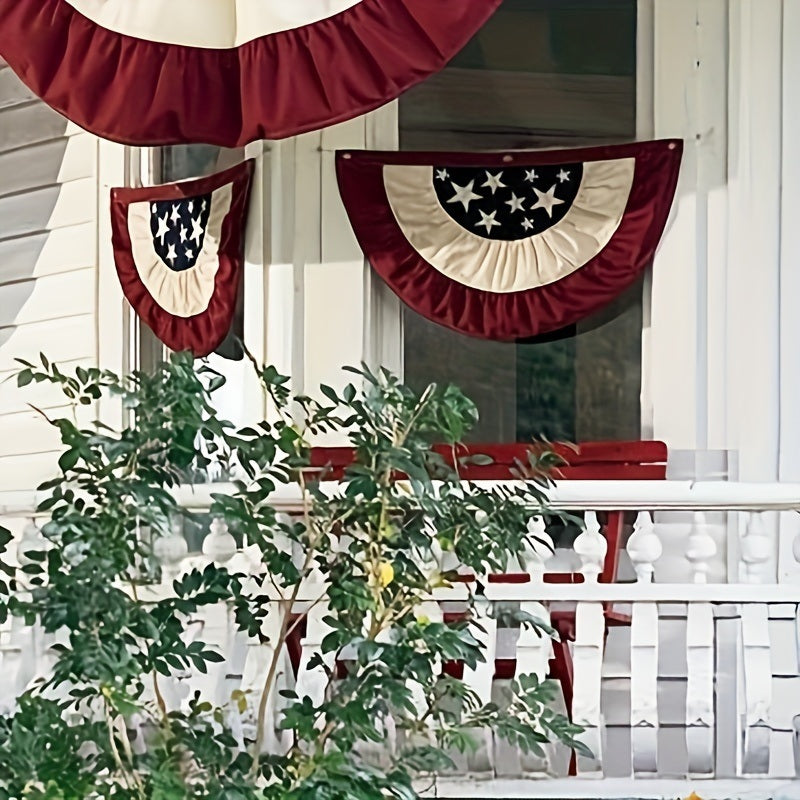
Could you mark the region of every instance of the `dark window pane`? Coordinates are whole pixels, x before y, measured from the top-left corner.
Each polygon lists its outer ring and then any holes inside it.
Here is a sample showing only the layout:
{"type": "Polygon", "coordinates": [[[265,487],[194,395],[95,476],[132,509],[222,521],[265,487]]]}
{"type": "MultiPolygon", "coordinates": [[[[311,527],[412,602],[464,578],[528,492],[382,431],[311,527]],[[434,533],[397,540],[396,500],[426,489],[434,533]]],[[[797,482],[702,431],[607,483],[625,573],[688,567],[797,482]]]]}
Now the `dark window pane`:
{"type": "Polygon", "coordinates": [[[498,11],[447,68],[405,94],[400,101],[400,132],[402,149],[500,149],[595,143],[632,139],[635,134],[635,70],[636,4],[634,0],[554,0],[506,0],[498,11]]]}
{"type": "Polygon", "coordinates": [[[163,182],[168,182],[206,176],[222,170],[234,165],[243,159],[243,151],[239,149],[227,149],[211,145],[197,144],[189,145],[174,145],[161,148],[161,172],[163,182]]]}

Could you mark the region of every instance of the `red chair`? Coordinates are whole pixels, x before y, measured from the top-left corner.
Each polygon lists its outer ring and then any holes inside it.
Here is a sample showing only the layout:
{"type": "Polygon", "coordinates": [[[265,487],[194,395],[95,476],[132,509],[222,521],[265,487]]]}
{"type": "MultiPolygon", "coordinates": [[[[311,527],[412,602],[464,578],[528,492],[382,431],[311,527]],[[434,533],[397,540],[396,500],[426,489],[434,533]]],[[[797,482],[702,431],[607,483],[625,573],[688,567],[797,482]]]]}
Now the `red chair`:
{"type": "MultiPolygon", "coordinates": [[[[576,446],[557,444],[548,447],[565,462],[550,473],[550,477],[560,480],[666,480],[667,446],[659,441],[585,442],[576,446]]],[[[458,468],[464,480],[507,480],[520,476],[514,472],[520,464],[527,464],[529,451],[539,449],[539,445],[517,444],[478,444],[459,446],[455,454],[459,460],[477,453],[491,457],[492,464],[463,464],[458,468]]],[[[550,677],[560,682],[567,712],[571,715],[573,692],[573,665],[570,643],[575,637],[575,611],[552,611],[551,623],[558,632],[560,641],[553,641],[553,656],[550,662],[550,677]]],[[[620,552],[625,524],[625,512],[609,510],[604,517],[600,514],[601,531],[608,545],[603,568],[598,580],[604,583],[617,582],[620,552]]],[[[311,455],[311,466],[326,470],[328,479],[335,480],[342,478],[345,468],[353,461],[353,450],[349,448],[313,448],[311,455]]],[[[610,627],[630,626],[630,616],[615,611],[610,603],[605,606],[606,633],[610,627]]],[[[583,583],[582,573],[545,573],[544,580],[551,583],[583,583]]],[[[531,578],[527,574],[508,573],[487,576],[489,581],[495,583],[525,583],[531,578]]],[[[514,678],[516,665],[514,661],[498,659],[495,663],[495,678],[514,678]]],[[[446,446],[438,446],[433,449],[452,465],[453,450],[446,446]]],[[[464,665],[450,664],[445,666],[449,674],[460,678],[464,665]]],[[[570,766],[570,775],[575,773],[574,753],[570,766]]],[[[460,615],[447,615],[452,622],[458,620],[460,615]]]]}

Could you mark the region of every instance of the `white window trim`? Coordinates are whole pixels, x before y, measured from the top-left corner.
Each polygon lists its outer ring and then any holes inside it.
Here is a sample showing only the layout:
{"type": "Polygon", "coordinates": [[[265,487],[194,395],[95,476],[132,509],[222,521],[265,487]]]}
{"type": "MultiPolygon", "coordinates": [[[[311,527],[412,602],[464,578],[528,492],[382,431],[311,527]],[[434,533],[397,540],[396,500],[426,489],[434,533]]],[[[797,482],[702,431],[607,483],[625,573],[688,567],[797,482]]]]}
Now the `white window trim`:
{"type": "MultiPolygon", "coordinates": [[[[365,275],[364,361],[372,368],[383,366],[402,378],[404,374],[403,313],[402,302],[371,267],[365,258],[365,275]]],[[[377,150],[399,150],[399,104],[396,100],[369,116],[366,148],[377,150]]]]}
{"type": "MultiPolygon", "coordinates": [[[[640,141],[654,138],[655,121],[654,108],[654,4],[655,0],[637,0],[636,75],[636,138],[640,141]]],[[[640,394],[640,430],[642,439],[652,439],[654,434],[654,404],[651,375],[654,366],[650,348],[652,311],[652,272],[650,268],[645,271],[642,290],[641,387],[640,394]]]]}

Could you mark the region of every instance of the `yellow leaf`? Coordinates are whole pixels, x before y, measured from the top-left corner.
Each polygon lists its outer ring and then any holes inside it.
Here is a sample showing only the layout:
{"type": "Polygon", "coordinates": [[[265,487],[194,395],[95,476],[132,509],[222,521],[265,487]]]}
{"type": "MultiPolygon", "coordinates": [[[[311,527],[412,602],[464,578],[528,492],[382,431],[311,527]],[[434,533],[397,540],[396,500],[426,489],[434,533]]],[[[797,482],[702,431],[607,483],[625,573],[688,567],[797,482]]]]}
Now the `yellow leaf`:
{"type": "Polygon", "coordinates": [[[242,714],[246,711],[247,707],[247,700],[246,693],[241,690],[234,690],[231,695],[231,698],[235,703],[240,714],[242,714]]]}
{"type": "Polygon", "coordinates": [[[394,580],[394,570],[392,565],[388,562],[381,562],[379,570],[379,575],[381,586],[386,587],[394,580]]]}

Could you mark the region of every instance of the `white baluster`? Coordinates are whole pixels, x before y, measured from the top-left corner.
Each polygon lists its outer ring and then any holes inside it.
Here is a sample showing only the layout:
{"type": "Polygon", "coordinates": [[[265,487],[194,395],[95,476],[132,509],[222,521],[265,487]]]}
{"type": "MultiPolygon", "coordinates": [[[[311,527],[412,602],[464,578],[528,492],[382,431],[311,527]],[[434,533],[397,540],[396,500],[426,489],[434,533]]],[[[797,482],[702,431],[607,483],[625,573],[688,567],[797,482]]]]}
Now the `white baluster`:
{"type": "MultiPolygon", "coordinates": [[[[547,635],[529,625],[520,627],[516,648],[516,675],[535,675],[542,681],[546,680],[549,672],[549,661],[553,652],[552,643],[547,635]]],[[[545,757],[541,758],[532,754],[518,754],[521,773],[548,773],[552,766],[552,746],[545,747],[545,757]]],[[[551,622],[549,611],[543,604],[531,601],[520,602],[520,611],[527,613],[547,624],[551,622]]]]}
{"type": "Polygon", "coordinates": [[[745,533],[741,541],[741,553],[743,580],[747,583],[762,583],[765,577],[764,566],[769,560],[772,550],[772,543],[766,529],[762,512],[751,512],[748,517],[745,533]]]}
{"type": "MultiPolygon", "coordinates": [[[[307,613],[306,634],[302,640],[302,652],[298,672],[296,691],[300,697],[308,696],[315,705],[321,703],[324,699],[328,676],[322,668],[309,669],[309,664],[313,656],[321,650],[322,640],[332,629],[322,620],[330,613],[327,603],[319,603],[307,613]]],[[[327,669],[331,670],[335,669],[335,653],[331,652],[323,655],[323,660],[327,669]]]]}
{"type": "MultiPolygon", "coordinates": [[[[433,623],[443,623],[444,615],[441,605],[437,601],[429,600],[421,603],[416,607],[415,612],[417,620],[433,623]]],[[[429,710],[422,685],[415,681],[409,681],[408,685],[414,705],[419,719],[429,710]]],[[[418,740],[414,743],[427,745],[433,743],[432,734],[427,738],[418,740]]],[[[439,672],[441,668],[441,659],[437,657],[433,664],[434,673],[439,672]]],[[[466,768],[466,757],[461,762],[466,768]]],[[[405,737],[417,735],[405,733],[405,737]]],[[[458,763],[459,759],[451,754],[458,763]]]]}
{"type": "Polygon", "coordinates": [[[792,550],[795,561],[800,562],[800,533],[798,533],[794,540],[792,544],[792,550]]]}
{"type": "Polygon", "coordinates": [[[587,583],[596,583],[603,569],[604,562],[608,547],[606,539],[601,534],[596,512],[590,510],[585,512],[584,522],[585,526],[583,531],[576,539],[574,543],[574,549],[581,561],[581,571],[587,583]]]}
{"type": "Polygon", "coordinates": [[[714,772],[714,747],[715,723],[714,700],[715,683],[714,668],[714,644],[715,630],[712,605],[706,603],[689,603],[687,611],[686,645],[687,657],[686,736],[689,774],[707,777],[714,772]]]}
{"type": "Polygon", "coordinates": [[[153,545],[153,553],[162,568],[162,578],[165,583],[171,582],[180,572],[181,565],[188,553],[188,545],[183,535],[182,519],[174,519],[171,525],[171,531],[169,535],[157,538],[153,545]]]}
{"type": "Polygon", "coordinates": [[[650,513],[646,511],[640,511],[634,524],[633,531],[626,548],[636,574],[638,582],[649,583],[653,581],[655,563],[660,557],[663,550],[662,544],[656,533],[650,513]]]}
{"type": "MultiPolygon", "coordinates": [[[[235,621],[231,615],[223,652],[226,657],[226,668],[222,671],[217,688],[217,705],[222,706],[230,704],[234,692],[242,690],[242,683],[249,647],[249,638],[246,633],[236,629],[235,621]]],[[[240,717],[237,710],[236,716],[240,717]]]]}
{"type": "MultiPolygon", "coordinates": [[[[491,616],[490,602],[476,599],[475,615],[469,630],[484,649],[485,660],[477,663],[475,667],[464,666],[463,681],[476,693],[482,704],[492,703],[492,692],[495,667],[497,636],[497,620],[491,616]]],[[[474,752],[468,758],[470,772],[485,772],[494,770],[494,738],[491,729],[475,731],[474,735],[479,744],[474,752]]]]}
{"type": "MultiPolygon", "coordinates": [[[[205,699],[212,698],[207,689],[207,678],[203,673],[188,668],[172,673],[175,684],[174,694],[179,698],[180,708],[186,710],[191,699],[198,690],[205,699]]],[[[181,638],[186,645],[203,638],[205,623],[201,617],[194,617],[185,621],[184,628],[181,638]]]]}
{"type": "Polygon", "coordinates": [[[196,676],[197,683],[204,699],[222,706],[227,699],[221,695],[225,683],[225,676],[229,670],[229,661],[230,651],[228,646],[229,636],[229,630],[234,627],[233,612],[226,603],[217,603],[204,606],[198,613],[202,616],[202,639],[210,648],[223,656],[225,660],[221,662],[213,662],[208,664],[206,673],[196,676]]]}
{"type": "MultiPolygon", "coordinates": [[[[281,612],[278,602],[270,601],[267,606],[267,614],[262,620],[260,632],[263,644],[251,639],[248,644],[241,684],[241,688],[247,698],[247,708],[242,717],[242,727],[244,735],[251,739],[255,739],[256,733],[258,711],[265,680],[275,654],[274,644],[279,640],[281,625],[281,612]]],[[[291,743],[291,732],[278,729],[278,716],[280,705],[287,702],[279,697],[278,692],[282,685],[292,689],[293,672],[290,658],[285,645],[278,657],[278,672],[279,678],[274,681],[267,700],[267,713],[264,724],[264,752],[283,752],[291,743]]]]}
{"type": "Polygon", "coordinates": [[[26,625],[21,618],[12,618],[7,644],[3,648],[3,679],[0,690],[0,704],[6,708],[13,708],[17,701],[18,696],[24,692],[31,681],[36,677],[38,666],[43,650],[40,625],[36,624],[32,626],[26,625]]]}
{"type": "Polygon", "coordinates": [[[203,540],[202,551],[216,566],[221,567],[231,560],[237,551],[237,545],[234,537],[229,531],[228,526],[222,518],[215,518],[210,527],[210,532],[203,540]]]}
{"type": "Polygon", "coordinates": [[[21,567],[34,563],[32,559],[28,557],[27,553],[39,553],[45,551],[48,545],[42,534],[40,529],[34,521],[31,521],[23,530],[22,536],[18,544],[17,551],[17,559],[21,567]]]}
{"type": "MultiPolygon", "coordinates": [[[[632,605],[630,674],[631,710],[631,741],[632,769],[635,776],[645,774],[652,775],[657,772],[657,757],[658,719],[657,696],[659,619],[656,603],[642,602],[632,605]]],[[[639,581],[649,581],[652,577],[652,566],[650,572],[639,576],[639,581]]]]}
{"type": "Polygon", "coordinates": [[[520,557],[524,569],[531,577],[532,583],[542,583],[545,569],[545,564],[554,555],[555,547],[552,537],[546,530],[544,519],[540,514],[530,519],[527,525],[528,536],[526,537],[524,550],[520,557]]]}
{"type": "Polygon", "coordinates": [[[601,680],[605,635],[605,617],[602,603],[588,602],[580,602],[576,609],[576,635],[573,648],[574,684],[572,711],[573,720],[585,729],[579,738],[592,750],[593,758],[578,755],[577,761],[578,774],[599,774],[602,768],[601,742],[602,738],[601,695],[601,680]]]}
{"type": "Polygon", "coordinates": [[[742,641],[744,680],[745,718],[744,747],[742,769],[744,774],[767,774],[769,770],[769,758],[771,731],[770,724],[770,714],[772,695],[772,675],[769,632],[768,606],[764,604],[746,604],[741,607],[742,641]]]}
{"type": "Polygon", "coordinates": [[[430,544],[429,552],[420,554],[419,565],[420,570],[429,584],[435,585],[438,581],[438,577],[444,569],[444,552],[438,540],[436,532],[432,525],[427,521],[425,525],[430,544]]]}
{"type": "Polygon", "coordinates": [[[687,554],[686,556],[692,567],[694,583],[707,583],[707,578],[710,567],[710,561],[716,555],[717,549],[715,541],[711,536],[704,512],[695,512],[691,531],[688,540],[687,554]]]}

